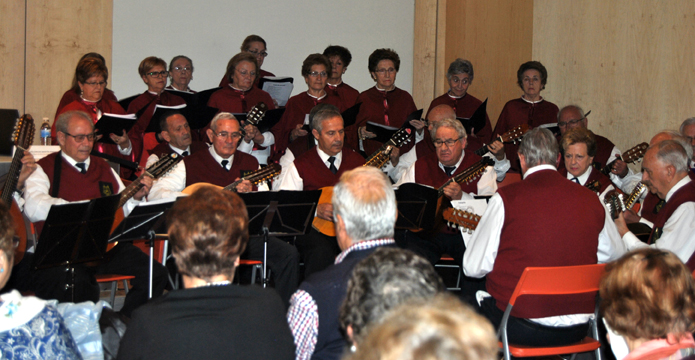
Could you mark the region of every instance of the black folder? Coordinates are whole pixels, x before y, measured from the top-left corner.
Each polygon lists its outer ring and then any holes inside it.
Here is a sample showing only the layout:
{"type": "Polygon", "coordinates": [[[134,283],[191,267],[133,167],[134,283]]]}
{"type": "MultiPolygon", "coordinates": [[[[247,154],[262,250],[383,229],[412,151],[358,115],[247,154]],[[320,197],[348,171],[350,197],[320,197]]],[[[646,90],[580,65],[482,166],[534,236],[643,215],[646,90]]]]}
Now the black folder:
{"type": "Polygon", "coordinates": [[[132,114],[123,116],[123,115],[104,113],[94,126],[96,130],[97,134],[103,135],[99,140],[100,143],[115,144],[108,135],[112,133],[122,137],[124,129],[126,133],[137,123],[137,118],[132,114]]]}
{"type": "Polygon", "coordinates": [[[488,99],[486,99],[476,110],[473,115],[469,118],[464,118],[456,117],[463,125],[466,131],[469,135],[481,130],[486,124],[486,108],[488,99]]]}

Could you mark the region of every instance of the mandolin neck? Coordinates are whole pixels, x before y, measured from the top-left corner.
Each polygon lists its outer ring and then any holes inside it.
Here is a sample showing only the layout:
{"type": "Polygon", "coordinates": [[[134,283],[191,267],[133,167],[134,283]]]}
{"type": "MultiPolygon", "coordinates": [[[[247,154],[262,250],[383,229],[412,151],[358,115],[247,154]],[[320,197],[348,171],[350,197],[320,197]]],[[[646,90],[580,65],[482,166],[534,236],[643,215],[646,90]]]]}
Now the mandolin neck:
{"type": "Polygon", "coordinates": [[[141,180],[146,176],[152,176],[146,170],[145,172],[125,188],[125,190],[121,194],[118,206],[119,208],[123,206],[129,200],[143,187],[141,180]]]}
{"type": "Polygon", "coordinates": [[[21,159],[23,158],[25,149],[18,146],[13,157],[11,164],[3,189],[1,196],[0,196],[5,203],[6,204],[11,204],[13,194],[16,189],[20,172],[22,166],[21,159]]]}

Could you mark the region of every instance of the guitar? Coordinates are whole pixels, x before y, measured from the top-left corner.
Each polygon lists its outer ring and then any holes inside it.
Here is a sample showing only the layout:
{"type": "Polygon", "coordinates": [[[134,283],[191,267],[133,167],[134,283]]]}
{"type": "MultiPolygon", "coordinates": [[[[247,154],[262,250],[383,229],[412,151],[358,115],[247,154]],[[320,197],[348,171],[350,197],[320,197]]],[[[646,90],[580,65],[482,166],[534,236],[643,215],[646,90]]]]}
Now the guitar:
{"type": "Polygon", "coordinates": [[[224,187],[208,183],[198,183],[190,185],[181,192],[190,195],[202,187],[213,187],[223,189],[223,190],[237,192],[236,187],[243,181],[247,180],[256,185],[273,178],[280,174],[282,169],[280,165],[275,163],[272,163],[265,167],[254,171],[224,187]]]}
{"type": "Polygon", "coordinates": [[[620,159],[626,163],[633,163],[641,159],[644,155],[646,151],[649,146],[645,141],[631,148],[622,154],[622,156],[610,162],[600,170],[603,174],[608,176],[611,172],[613,166],[616,161],[620,159]]]}
{"type": "Polygon", "coordinates": [[[412,129],[408,128],[401,128],[379,149],[372,154],[367,160],[364,166],[373,166],[377,168],[382,168],[390,158],[390,155],[394,148],[399,148],[403,145],[411,140],[412,129]]]}
{"type": "MultiPolygon", "coordinates": [[[[129,200],[144,186],[141,182],[145,176],[149,176],[154,179],[158,179],[170,171],[176,165],[183,160],[183,157],[175,153],[173,153],[167,156],[162,156],[159,160],[144,171],[137,179],[132,182],[121,192],[118,207],[119,209],[116,213],[111,232],[115,231],[118,226],[123,220],[125,217],[122,207],[129,200]]],[[[117,243],[117,242],[107,244],[107,251],[111,250],[117,243]]]]}
{"type": "Polygon", "coordinates": [[[247,114],[246,118],[243,122],[240,127],[240,131],[244,137],[246,134],[244,128],[246,125],[250,125],[257,126],[259,122],[263,119],[267,110],[267,106],[264,102],[260,102],[253,106],[253,107],[247,114]]]}
{"type": "Polygon", "coordinates": [[[467,211],[450,208],[444,210],[443,215],[444,220],[446,220],[449,227],[465,229],[471,235],[474,229],[475,230],[480,220],[481,216],[475,214],[467,211]]]}
{"type": "Polygon", "coordinates": [[[486,167],[494,165],[494,159],[487,157],[483,157],[483,158],[468,168],[453,177],[445,182],[442,186],[438,188],[438,196],[441,197],[444,193],[444,188],[450,184],[454,181],[458,183],[468,183],[474,180],[480,176],[485,171],[486,167]]]}
{"type": "Polygon", "coordinates": [[[24,152],[32,145],[35,129],[34,121],[31,115],[26,114],[17,119],[11,139],[16,148],[5,183],[2,189],[2,193],[0,197],[10,208],[10,214],[13,219],[15,231],[15,236],[19,237],[19,244],[15,251],[14,262],[15,265],[21,261],[26,251],[27,239],[27,233],[23,215],[17,204],[13,200],[13,194],[17,189],[17,185],[22,166],[21,160],[24,156],[24,152]]]}
{"type": "MultiPolygon", "coordinates": [[[[511,142],[515,144],[523,135],[529,131],[529,124],[522,124],[507,132],[495,139],[495,140],[499,140],[503,143],[507,143],[511,142]]],[[[484,146],[474,151],[479,156],[483,156],[490,151],[485,144],[484,146]]]]}

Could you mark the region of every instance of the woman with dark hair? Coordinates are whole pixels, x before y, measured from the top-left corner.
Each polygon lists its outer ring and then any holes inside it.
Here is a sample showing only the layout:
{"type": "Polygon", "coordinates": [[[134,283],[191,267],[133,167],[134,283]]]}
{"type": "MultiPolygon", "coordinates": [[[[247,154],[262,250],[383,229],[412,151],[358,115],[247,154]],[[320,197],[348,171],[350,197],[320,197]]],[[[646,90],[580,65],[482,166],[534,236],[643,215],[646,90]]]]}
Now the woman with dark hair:
{"type": "MultiPolygon", "coordinates": [[[[228,85],[212,94],[208,102],[208,106],[219,109],[220,112],[239,113],[247,113],[257,104],[261,102],[265,103],[268,110],[276,109],[270,94],[252,85],[258,76],[257,59],[251,53],[240,52],[230,59],[227,68],[228,85]]],[[[246,124],[244,140],[239,142],[239,149],[256,157],[261,165],[267,165],[271,147],[276,142],[272,132],[260,132],[256,126],[246,124]]]]}
{"type": "MultiPolygon", "coordinates": [[[[251,53],[256,58],[258,70],[258,74],[253,84],[254,87],[259,87],[259,80],[263,77],[276,77],[273,73],[261,69],[265,59],[268,55],[266,41],[261,37],[257,35],[250,35],[245,38],[240,47],[241,52],[251,53]]],[[[219,86],[224,88],[229,84],[230,80],[227,72],[219,84],[219,86]]]]}
{"type": "Polygon", "coordinates": [[[345,128],[346,142],[355,149],[362,149],[367,155],[371,154],[383,145],[378,142],[370,139],[377,136],[366,130],[366,123],[370,121],[376,123],[398,128],[402,126],[408,115],[417,110],[412,97],[409,93],[395,86],[396,76],[400,66],[400,59],[397,53],[390,49],[377,49],[369,56],[368,67],[371,77],[376,83],[375,87],[361,93],[355,103],[362,103],[355,125],[345,128]]]}
{"type": "MultiPolygon", "coordinates": [[[[447,73],[447,79],[450,89],[444,94],[434,99],[431,103],[425,118],[434,107],[443,104],[450,106],[455,112],[457,117],[464,118],[470,118],[482,103],[479,99],[469,94],[467,91],[474,78],[474,72],[473,67],[470,61],[458,58],[450,64],[447,73]]],[[[492,132],[492,127],[486,111],[485,118],[485,124],[482,128],[474,129],[474,131],[468,139],[469,145],[474,137],[477,138],[475,142],[480,144],[489,142],[492,132]]],[[[424,123],[417,127],[419,132],[424,127],[424,123]]],[[[474,150],[478,144],[468,146],[474,150]]]]}
{"type": "MultiPolygon", "coordinates": [[[[32,296],[28,297],[23,296],[15,290],[1,295],[0,297],[0,357],[4,359],[82,359],[77,346],[69,330],[65,325],[61,316],[53,306],[47,305],[46,301],[32,296]]],[[[8,208],[0,199],[0,290],[4,287],[10,277],[13,266],[13,257],[16,246],[13,221],[8,208]]]]}
{"type": "Polygon", "coordinates": [[[248,214],[243,200],[235,193],[211,187],[203,187],[192,195],[177,202],[167,215],[168,232],[177,266],[183,278],[184,289],[170,292],[137,309],[121,342],[117,359],[294,359],[294,344],[285,316],[284,307],[279,297],[274,291],[256,286],[235,286],[231,285],[240,256],[244,251],[248,242],[248,214]]]}
{"type": "Polygon", "coordinates": [[[144,134],[155,111],[156,105],[163,105],[167,106],[184,105],[185,101],[182,98],[164,91],[167,81],[168,70],[166,62],[158,57],[151,56],[142,60],[138,68],[138,72],[148,89],[142,94],[133,100],[128,106],[127,113],[137,115],[138,119],[136,123],[131,129],[128,134],[133,144],[133,148],[136,158],[140,164],[145,164],[149,155],[148,151],[153,149],[160,143],[155,133],[144,134]]]}
{"type": "MultiPolygon", "coordinates": [[[[94,124],[106,113],[117,114],[125,114],[123,108],[115,101],[104,98],[105,91],[108,78],[108,71],[104,63],[96,58],[85,58],[79,62],[76,69],[75,76],[80,91],[80,95],[79,99],[73,101],[59,110],[58,115],[75,110],[84,112],[90,115],[94,124]]],[[[125,159],[131,161],[135,161],[136,159],[132,144],[124,129],[121,134],[102,134],[105,136],[109,136],[115,144],[96,143],[95,148],[96,151],[125,159]]],[[[56,121],[54,121],[51,132],[54,140],[53,144],[57,144],[56,131],[56,121]]],[[[126,172],[124,168],[122,174],[126,176],[126,172]]]]}
{"type": "Polygon", "coordinates": [[[600,283],[601,312],[609,333],[608,337],[617,359],[635,360],[678,359],[695,354],[695,341],[691,333],[695,330],[695,282],[689,268],[682,263],[676,255],[668,251],[652,248],[642,248],[628,253],[618,260],[606,265],[606,271],[600,283]],[[628,346],[617,352],[621,343],[628,346]]]}
{"type": "MultiPolygon", "coordinates": [[[[547,124],[556,123],[559,110],[555,104],[544,100],[544,98],[540,96],[540,92],[544,89],[547,82],[548,74],[546,69],[539,61],[530,61],[521,65],[517,72],[517,85],[522,89],[524,94],[519,98],[508,101],[503,108],[493,132],[493,136],[497,137],[518,126],[523,124],[527,124],[532,128],[547,124]]],[[[521,169],[517,154],[518,144],[507,144],[505,147],[506,158],[510,160],[511,164],[510,172],[519,173],[521,169]]]]}
{"type": "MultiPolygon", "coordinates": [[[[71,88],[65,92],[61,99],[57,108],[54,118],[57,118],[62,108],[74,101],[80,99],[81,90],[78,84],[77,76],[74,76],[72,82],[71,88]]],[[[84,60],[88,58],[96,59],[102,62],[105,67],[106,63],[103,56],[95,52],[90,52],[82,56],[78,62],[78,66],[84,60]]],[[[107,88],[103,89],[103,99],[111,101],[116,102],[118,101],[113,91],[107,88]]]]}
{"type": "Polygon", "coordinates": [[[324,55],[316,53],[308,56],[304,61],[302,65],[301,73],[308,87],[307,91],[291,97],[286,104],[286,109],[280,121],[273,127],[272,131],[275,137],[277,154],[282,154],[290,143],[300,138],[303,139],[308,133],[306,130],[302,129],[303,125],[308,124],[308,116],[312,108],[317,105],[325,103],[340,107],[340,99],[326,92],[325,88],[328,77],[332,70],[331,63],[324,55]]]}
{"type": "Polygon", "coordinates": [[[324,50],[323,55],[327,57],[331,63],[331,69],[325,90],[340,99],[340,104],[339,108],[341,112],[346,110],[355,104],[359,93],[356,89],[343,82],[342,77],[351,62],[352,58],[350,51],[345,47],[334,45],[330,45],[324,50]]]}
{"type": "Polygon", "coordinates": [[[169,67],[170,85],[164,89],[193,93],[196,93],[196,91],[191,90],[188,85],[193,78],[192,74],[194,69],[192,64],[192,60],[188,57],[183,55],[178,55],[171,60],[169,67]]]}

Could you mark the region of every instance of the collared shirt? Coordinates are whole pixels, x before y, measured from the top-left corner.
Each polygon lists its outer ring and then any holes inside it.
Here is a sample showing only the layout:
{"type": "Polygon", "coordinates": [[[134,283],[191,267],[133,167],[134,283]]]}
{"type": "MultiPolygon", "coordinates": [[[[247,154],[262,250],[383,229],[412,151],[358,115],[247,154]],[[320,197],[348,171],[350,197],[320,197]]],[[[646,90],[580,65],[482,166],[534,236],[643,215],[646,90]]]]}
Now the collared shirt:
{"type": "MultiPolygon", "coordinates": [[[[153,152],[148,158],[146,164],[146,168],[148,168],[158,161],[159,161],[159,154],[154,154],[153,152]]],[[[188,151],[188,155],[191,155],[191,149],[190,145],[185,149],[183,150],[173,146],[169,143],[168,145],[173,151],[179,155],[182,155],[184,151],[188,151]]]]}
{"type": "MultiPolygon", "coordinates": [[[[37,168],[29,177],[26,181],[26,189],[24,193],[25,206],[24,207],[24,212],[31,222],[42,221],[46,219],[52,205],[58,205],[70,203],[69,201],[59,198],[55,198],[51,196],[49,191],[52,184],[41,166],[37,164],[37,168]]],[[[126,216],[141,202],[131,197],[123,207],[124,213],[126,216]]],[[[117,183],[117,193],[124,191],[125,187],[117,173],[112,168],[111,170],[117,183]]],[[[78,171],[81,171],[76,165],[76,161],[66,154],[62,153],[62,157],[67,163],[78,171]]],[[[85,169],[88,169],[90,164],[90,157],[85,162],[85,169]]]]}
{"type": "MultiPolygon", "coordinates": [[[[487,208],[470,240],[466,241],[466,250],[464,254],[463,265],[464,274],[471,277],[481,278],[493,270],[494,265],[498,250],[505,217],[504,203],[501,197],[497,192],[490,200],[487,208]]],[[[600,232],[597,252],[598,262],[603,263],[617,259],[627,251],[621,240],[618,231],[606,210],[603,230],[600,232]]],[[[552,326],[576,324],[586,322],[587,316],[576,317],[570,316],[552,317],[532,320],[545,325],[552,326]]],[[[525,179],[530,175],[538,171],[545,170],[558,171],[553,165],[542,164],[527,170],[523,177],[525,179]]]]}
{"type": "MultiPolygon", "coordinates": [[[[303,180],[300,176],[294,162],[292,162],[287,168],[283,167],[283,172],[285,174],[280,181],[278,188],[280,190],[293,190],[300,191],[304,189],[303,184],[303,180]]],[[[329,168],[330,164],[328,160],[330,156],[317,146],[315,148],[323,163],[329,168]]],[[[339,169],[342,162],[342,151],[335,156],[334,166],[339,169]]],[[[313,149],[308,150],[313,152],[313,149]]]]}
{"type": "MultiPolygon", "coordinates": [[[[290,299],[290,306],[288,310],[287,317],[288,323],[293,335],[296,348],[296,360],[309,360],[313,354],[318,337],[319,327],[319,321],[318,306],[310,294],[302,290],[297,290],[290,299]]],[[[357,242],[342,252],[336,257],[335,264],[341,263],[350,252],[359,251],[370,249],[375,247],[395,244],[394,239],[375,239],[357,242]]]]}
{"type": "MultiPolygon", "coordinates": [[[[686,263],[695,251],[695,202],[685,202],[676,209],[663,226],[663,232],[660,238],[652,244],[648,245],[642,242],[631,232],[627,232],[622,238],[629,251],[635,249],[647,246],[660,249],[668,250],[676,254],[682,262],[686,263]]],[[[665,198],[666,204],[670,200],[674,193],[692,181],[687,175],[670,189],[665,198]]]]}
{"type": "MultiPolygon", "coordinates": [[[[591,174],[593,167],[590,165],[584,173],[577,177],[580,185],[585,186],[591,174]]],[[[601,202],[605,207],[604,199],[607,193],[612,190],[616,190],[612,184],[608,185],[606,189],[598,195],[601,202]]],[[[573,181],[574,176],[567,170],[567,179],[573,181]]],[[[599,171],[598,169],[593,171],[599,171]]]]}
{"type": "MultiPolygon", "coordinates": [[[[280,158],[279,163],[282,169],[281,173],[274,180],[272,184],[272,191],[276,191],[280,190],[280,185],[282,182],[282,180],[288,171],[290,165],[292,165],[295,159],[293,152],[288,148],[283,156],[280,158]]],[[[314,137],[314,143],[317,147],[318,141],[314,137]]]]}
{"type": "MultiPolygon", "coordinates": [[[[152,187],[149,194],[149,199],[152,200],[168,198],[174,198],[187,195],[181,192],[186,188],[186,169],[185,164],[182,160],[174,167],[172,171],[167,174],[156,181],[152,187]]],[[[214,146],[210,146],[209,151],[214,160],[221,166],[221,162],[224,160],[228,160],[227,169],[230,169],[234,160],[234,154],[227,159],[224,159],[216,153],[214,146]]],[[[258,191],[268,191],[267,183],[258,184],[258,191]]]]}
{"type": "MultiPolygon", "coordinates": [[[[477,194],[469,193],[471,194],[463,194],[462,199],[473,199],[475,195],[493,195],[497,190],[497,179],[499,175],[496,171],[504,171],[505,174],[506,170],[497,169],[498,161],[495,162],[495,167],[488,166],[479,179],[477,183],[477,194]]],[[[403,174],[396,184],[397,187],[405,183],[415,183],[415,162],[413,162],[403,174]]],[[[456,165],[455,172],[458,168],[465,156],[465,150],[456,165]]],[[[502,169],[506,163],[508,171],[509,161],[506,159],[499,163],[502,169]]],[[[439,167],[444,171],[444,165],[439,162],[439,167]]],[[[410,151],[415,153],[414,148],[410,151]]],[[[401,160],[399,160],[399,167],[401,160]]]]}

